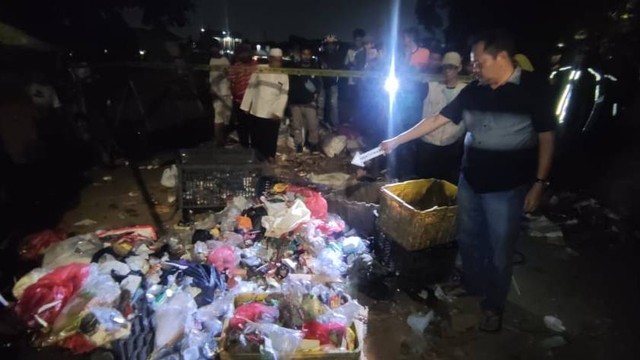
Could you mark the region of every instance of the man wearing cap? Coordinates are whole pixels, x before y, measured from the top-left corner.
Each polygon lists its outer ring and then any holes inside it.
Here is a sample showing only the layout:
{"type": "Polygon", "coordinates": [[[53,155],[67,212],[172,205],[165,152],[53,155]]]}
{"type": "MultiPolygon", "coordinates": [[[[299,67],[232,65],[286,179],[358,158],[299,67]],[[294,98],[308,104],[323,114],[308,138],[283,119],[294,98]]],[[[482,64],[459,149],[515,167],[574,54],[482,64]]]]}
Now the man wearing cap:
{"type": "MultiPolygon", "coordinates": [[[[251,77],[249,84],[241,105],[241,109],[249,113],[253,118],[253,123],[250,128],[252,145],[256,150],[261,158],[270,162],[274,162],[277,148],[277,141],[281,118],[283,118],[288,99],[289,81],[288,75],[284,74],[264,73],[254,73],[251,77]]],[[[282,67],[282,60],[283,54],[281,49],[277,48],[272,48],[269,53],[269,68],[278,68],[282,67]]]]}
{"type": "MultiPolygon", "coordinates": [[[[417,146],[418,159],[416,173],[420,178],[434,178],[446,180],[455,184],[459,176],[459,168],[463,150],[462,139],[466,129],[463,124],[449,123],[434,131],[422,137],[417,146]]],[[[443,81],[439,82],[429,82],[429,91],[423,105],[423,118],[428,118],[436,115],[459,94],[466,84],[459,81],[459,73],[462,68],[462,58],[457,52],[449,52],[444,55],[442,62],[443,81]]]]}

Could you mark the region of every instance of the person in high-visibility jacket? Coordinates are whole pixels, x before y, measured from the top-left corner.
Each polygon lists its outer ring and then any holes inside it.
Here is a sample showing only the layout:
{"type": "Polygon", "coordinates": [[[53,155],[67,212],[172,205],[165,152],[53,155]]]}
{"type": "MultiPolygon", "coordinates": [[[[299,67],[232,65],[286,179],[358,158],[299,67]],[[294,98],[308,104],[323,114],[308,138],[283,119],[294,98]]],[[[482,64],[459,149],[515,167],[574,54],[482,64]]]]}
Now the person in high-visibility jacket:
{"type": "MultiPolygon", "coordinates": [[[[250,127],[252,146],[263,160],[274,162],[277,148],[278,130],[285,111],[288,99],[289,83],[289,77],[285,74],[255,73],[251,77],[249,84],[241,105],[241,109],[251,115],[251,122],[250,127]]],[[[282,68],[282,49],[274,48],[269,51],[269,67],[282,68]]]]}

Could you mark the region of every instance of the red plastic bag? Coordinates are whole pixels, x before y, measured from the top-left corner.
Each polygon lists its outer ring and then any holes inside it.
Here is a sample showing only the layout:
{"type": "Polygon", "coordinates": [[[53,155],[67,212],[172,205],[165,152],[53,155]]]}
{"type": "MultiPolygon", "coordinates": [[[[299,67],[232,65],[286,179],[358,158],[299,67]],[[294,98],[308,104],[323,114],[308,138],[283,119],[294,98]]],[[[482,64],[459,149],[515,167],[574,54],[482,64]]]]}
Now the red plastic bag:
{"type": "Polygon", "coordinates": [[[35,260],[42,256],[49,246],[67,239],[66,232],[60,229],[53,229],[55,230],[47,229],[27,236],[24,240],[24,244],[20,250],[20,254],[24,259],[31,260],[35,260]]]}
{"type": "Polygon", "coordinates": [[[320,345],[332,345],[339,348],[346,333],[346,329],[345,325],[338,323],[322,323],[315,321],[311,321],[304,324],[302,329],[305,339],[316,340],[320,341],[320,345]]]}
{"type": "Polygon", "coordinates": [[[305,199],[304,201],[305,205],[310,211],[313,218],[324,220],[327,218],[328,209],[328,205],[326,199],[318,192],[305,187],[293,186],[287,186],[287,191],[303,196],[305,199]]]}
{"type": "Polygon", "coordinates": [[[72,353],[77,354],[83,354],[94,350],[98,347],[92,343],[85,335],[81,334],[75,334],[69,337],[68,337],[62,341],[59,345],[64,348],[70,349],[72,353]]]}
{"type": "Polygon", "coordinates": [[[214,265],[218,271],[223,271],[226,269],[234,269],[238,263],[238,259],[236,255],[233,247],[228,245],[224,245],[217,248],[210,253],[207,258],[209,264],[214,265]]]}
{"type": "Polygon", "coordinates": [[[230,328],[236,330],[242,330],[247,321],[258,322],[275,323],[279,316],[279,312],[278,308],[265,305],[261,303],[250,303],[239,306],[234,313],[234,315],[229,323],[230,328]]]}
{"type": "Polygon", "coordinates": [[[89,264],[82,264],[74,263],[68,265],[62,266],[55,269],[41,278],[35,283],[26,288],[15,309],[17,314],[28,327],[37,328],[43,320],[48,325],[54,324],[53,323],[69,300],[83,285],[89,273],[89,264]]]}

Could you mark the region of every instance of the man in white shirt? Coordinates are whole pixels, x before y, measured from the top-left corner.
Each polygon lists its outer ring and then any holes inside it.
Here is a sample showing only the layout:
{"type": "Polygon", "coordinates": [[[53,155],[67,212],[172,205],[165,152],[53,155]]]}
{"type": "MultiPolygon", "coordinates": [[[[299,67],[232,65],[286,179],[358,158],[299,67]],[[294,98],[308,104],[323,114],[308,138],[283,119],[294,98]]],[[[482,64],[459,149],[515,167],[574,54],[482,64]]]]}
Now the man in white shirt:
{"type": "MultiPolygon", "coordinates": [[[[423,136],[417,145],[417,151],[418,157],[416,173],[420,178],[432,178],[443,179],[455,184],[457,183],[463,150],[462,140],[465,133],[465,128],[463,124],[449,123],[429,134],[423,136]]],[[[428,118],[436,115],[459,94],[466,84],[459,81],[459,73],[462,68],[462,58],[457,52],[447,52],[442,61],[443,82],[429,82],[429,91],[423,105],[423,118],[428,118]]]]}
{"type": "Polygon", "coordinates": [[[212,48],[212,55],[209,64],[212,67],[209,74],[210,91],[212,96],[214,114],[215,140],[217,146],[223,146],[225,141],[225,129],[230,120],[232,108],[232,97],[230,88],[230,84],[225,71],[212,68],[215,66],[230,66],[229,60],[222,55],[220,45],[218,41],[214,41],[212,48]]]}
{"type": "MultiPolygon", "coordinates": [[[[280,122],[283,117],[288,100],[289,82],[288,74],[254,73],[251,77],[249,84],[241,105],[241,110],[249,113],[252,118],[250,128],[252,145],[263,159],[273,163],[277,148],[278,131],[280,126],[280,122]]],[[[282,67],[282,60],[283,54],[281,49],[277,48],[272,48],[269,53],[269,67],[274,68],[278,68],[282,67]]]]}

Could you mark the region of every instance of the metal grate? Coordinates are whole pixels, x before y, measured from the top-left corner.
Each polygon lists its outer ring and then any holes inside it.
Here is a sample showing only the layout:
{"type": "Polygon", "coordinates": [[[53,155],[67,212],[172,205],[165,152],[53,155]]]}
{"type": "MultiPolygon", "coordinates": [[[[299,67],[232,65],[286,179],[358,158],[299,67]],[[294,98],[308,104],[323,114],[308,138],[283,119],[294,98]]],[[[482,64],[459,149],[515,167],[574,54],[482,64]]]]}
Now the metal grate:
{"type": "Polygon", "coordinates": [[[183,149],[179,151],[179,159],[181,164],[198,164],[202,165],[211,164],[256,164],[256,159],[255,152],[251,149],[240,149],[236,148],[232,149],[223,148],[219,148],[211,146],[204,146],[204,147],[193,149],[183,149]]]}
{"type": "Polygon", "coordinates": [[[180,189],[180,203],[182,210],[209,209],[220,209],[226,206],[227,200],[236,196],[252,197],[256,196],[256,190],[261,172],[260,166],[248,164],[239,165],[229,164],[211,164],[209,165],[183,165],[179,167],[180,189]]]}

